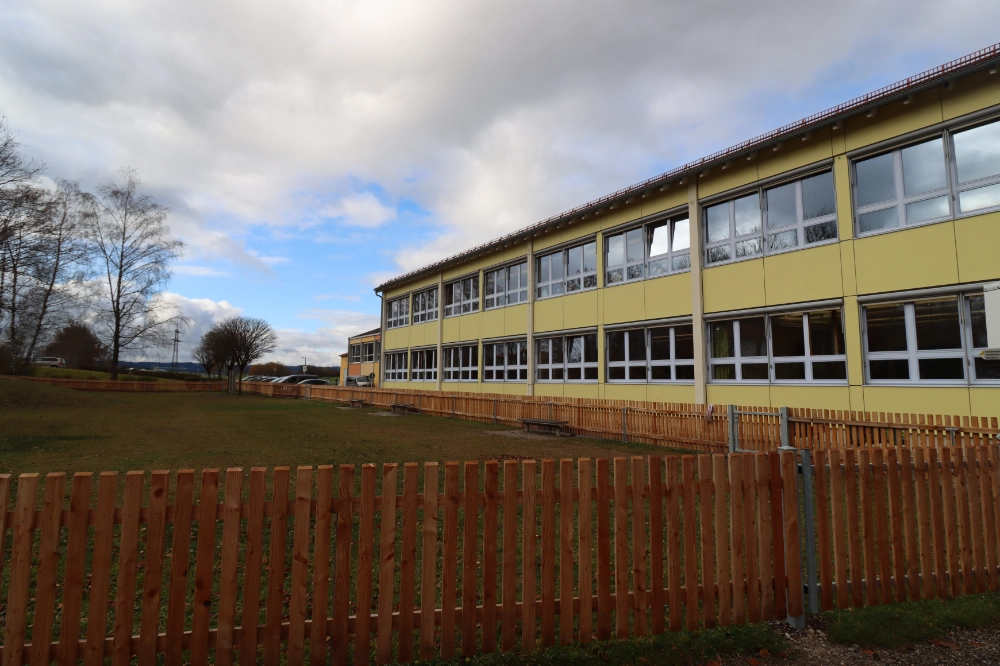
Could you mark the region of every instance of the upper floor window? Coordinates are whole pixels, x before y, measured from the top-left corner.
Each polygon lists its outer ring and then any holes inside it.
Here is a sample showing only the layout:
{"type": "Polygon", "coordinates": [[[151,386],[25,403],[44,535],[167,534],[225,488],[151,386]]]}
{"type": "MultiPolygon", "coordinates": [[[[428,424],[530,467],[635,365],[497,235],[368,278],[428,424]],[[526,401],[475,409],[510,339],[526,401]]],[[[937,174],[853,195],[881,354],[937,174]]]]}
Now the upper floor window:
{"type": "Polygon", "coordinates": [[[445,285],[445,316],[450,317],[479,311],[479,276],[476,275],[445,285]]]}
{"type": "Polygon", "coordinates": [[[946,130],[940,135],[878,155],[858,160],[854,163],[855,210],[859,235],[948,219],[958,215],[1000,208],[1000,120],[974,127],[952,131],[946,130]]]}
{"type": "Polygon", "coordinates": [[[361,363],[361,345],[359,344],[349,345],[349,362],[354,363],[361,363]]]}
{"type": "Polygon", "coordinates": [[[408,325],[409,321],[409,296],[402,298],[393,300],[388,302],[386,306],[387,311],[386,328],[393,328],[408,325]]]}
{"type": "Polygon", "coordinates": [[[832,382],[843,383],[847,379],[842,314],[840,309],[797,313],[785,313],[710,322],[709,327],[710,344],[709,376],[713,381],[808,382],[832,382]]]}
{"type": "Polygon", "coordinates": [[[597,280],[596,241],[584,244],[536,258],[536,297],[540,299],[579,291],[597,288],[597,280]]]}
{"type": "Polygon", "coordinates": [[[995,382],[1000,379],[1000,361],[987,361],[977,355],[986,346],[985,308],[982,294],[968,294],[893,303],[865,305],[864,324],[866,360],[866,379],[871,383],[901,383],[918,382],[965,384],[969,382],[995,382]]]}
{"type": "Polygon", "coordinates": [[[527,261],[517,264],[484,273],[484,309],[492,309],[520,303],[527,302],[527,261]]]}
{"type": "Polygon", "coordinates": [[[582,334],[536,339],[536,379],[540,381],[598,381],[598,351],[596,334],[582,334]]]}
{"type": "Polygon", "coordinates": [[[437,366],[436,349],[419,350],[411,351],[410,377],[410,381],[436,381],[437,377],[437,366]]]}
{"type": "Polygon", "coordinates": [[[384,377],[386,381],[407,381],[407,354],[404,350],[403,352],[390,352],[385,355],[385,362],[384,377]]]}
{"type": "Polygon", "coordinates": [[[444,363],[444,381],[478,381],[478,345],[467,345],[443,349],[444,363]]]}
{"type": "Polygon", "coordinates": [[[526,340],[492,343],[483,343],[483,373],[484,381],[527,381],[527,344],[526,340]]]}
{"type": "Polygon", "coordinates": [[[362,362],[374,362],[377,355],[375,342],[362,343],[362,362]]]}
{"type": "Polygon", "coordinates": [[[413,324],[431,321],[438,319],[438,288],[434,288],[413,294],[413,324]]]}
{"type": "Polygon", "coordinates": [[[605,242],[605,257],[606,285],[609,285],[682,271],[690,269],[690,228],[688,216],[684,215],[671,219],[659,221],[614,235],[607,236],[605,242]]]}
{"type": "Polygon", "coordinates": [[[706,264],[714,264],[784,251],[837,238],[835,194],[832,172],[826,171],[802,179],[758,191],[736,199],[705,208],[706,245],[706,264]]]}
{"type": "Polygon", "coordinates": [[[693,325],[686,325],[642,328],[624,331],[608,332],[606,353],[608,364],[607,381],[635,381],[648,382],[685,381],[694,379],[693,325]]]}

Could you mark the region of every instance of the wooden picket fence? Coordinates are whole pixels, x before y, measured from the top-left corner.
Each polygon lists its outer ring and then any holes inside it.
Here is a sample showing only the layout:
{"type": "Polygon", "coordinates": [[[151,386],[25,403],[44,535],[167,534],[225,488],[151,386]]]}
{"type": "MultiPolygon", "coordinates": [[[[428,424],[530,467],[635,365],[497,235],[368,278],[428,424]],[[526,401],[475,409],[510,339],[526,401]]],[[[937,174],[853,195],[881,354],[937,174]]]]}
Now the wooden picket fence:
{"type": "MultiPolygon", "coordinates": [[[[243,391],[273,397],[289,397],[346,404],[358,398],[373,406],[386,408],[395,403],[410,403],[419,413],[518,426],[523,418],[568,421],[568,430],[578,435],[616,439],[716,453],[729,451],[731,437],[727,405],[711,405],[493,394],[454,393],[332,386],[307,386],[246,382],[243,391]]],[[[1000,432],[998,417],[902,414],[795,408],[788,408],[789,446],[800,449],[821,450],[867,448],[983,445],[995,441],[1000,432]]],[[[737,437],[740,451],[775,451],[782,445],[780,409],[771,407],[738,406],[737,437]]]]}
{"type": "Polygon", "coordinates": [[[298,467],[292,489],[290,468],[241,470],[226,470],[222,492],[218,470],[203,470],[197,499],[194,472],[128,472],[121,492],[117,473],[100,474],[94,502],[92,474],[74,474],[67,508],[65,474],[47,474],[39,509],[39,475],[20,475],[11,507],[11,476],[0,476],[0,553],[10,581],[0,591],[6,610],[1,664],[122,664],[241,663],[380,664],[643,635],[804,615],[804,589],[827,609],[998,589],[999,480],[997,446],[957,448],[781,452],[636,458],[446,463],[442,480],[438,463],[363,465],[357,480],[355,466],[298,467]]]}
{"type": "Polygon", "coordinates": [[[23,379],[75,390],[110,392],[206,392],[223,391],[226,387],[226,382],[218,382],[156,381],[113,381],[59,378],[33,377],[20,377],[23,379]]]}

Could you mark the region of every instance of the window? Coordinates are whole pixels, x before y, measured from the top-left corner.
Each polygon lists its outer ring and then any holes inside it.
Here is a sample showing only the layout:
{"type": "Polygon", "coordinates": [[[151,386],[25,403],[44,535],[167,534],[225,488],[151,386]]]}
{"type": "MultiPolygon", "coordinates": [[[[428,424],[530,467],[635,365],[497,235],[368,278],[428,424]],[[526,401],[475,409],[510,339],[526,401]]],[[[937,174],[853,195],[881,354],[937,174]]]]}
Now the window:
{"type": "Polygon", "coordinates": [[[413,295],[413,324],[431,321],[438,319],[438,289],[434,288],[417,293],[413,295]]]}
{"type": "Polygon", "coordinates": [[[795,181],[764,189],[731,201],[705,207],[706,247],[706,265],[780,252],[838,238],[833,175],[831,171],[824,171],[795,181]]]}
{"type": "Polygon", "coordinates": [[[526,340],[491,343],[483,343],[483,375],[484,381],[527,381],[527,344],[526,340]]]}
{"type": "Polygon", "coordinates": [[[596,333],[592,334],[561,336],[536,340],[536,380],[541,381],[576,381],[593,382],[598,380],[598,360],[597,337],[596,333]]]}
{"type": "Polygon", "coordinates": [[[972,382],[996,383],[1000,378],[1000,362],[987,361],[977,355],[986,347],[986,336],[984,299],[981,293],[923,299],[907,302],[866,305],[864,309],[866,368],[866,379],[872,383],[899,383],[922,382],[957,384],[972,382]]]}
{"type": "Polygon", "coordinates": [[[410,381],[436,381],[437,377],[437,368],[436,349],[427,349],[421,350],[411,351],[411,360],[410,381]]]}
{"type": "Polygon", "coordinates": [[[359,344],[349,345],[349,363],[361,363],[361,345],[359,344]]]}
{"type": "Polygon", "coordinates": [[[591,242],[536,258],[536,297],[540,299],[585,290],[596,288],[597,282],[596,242],[591,242]]]}
{"type": "Polygon", "coordinates": [[[362,343],[362,362],[374,362],[376,355],[375,342],[369,343],[362,343]]]}
{"type": "Polygon", "coordinates": [[[409,296],[399,299],[393,300],[387,303],[387,313],[386,328],[392,328],[409,325],[409,296]]]}
{"type": "Polygon", "coordinates": [[[407,381],[407,353],[403,351],[401,352],[390,352],[386,354],[385,359],[384,377],[386,381],[407,381]]]}
{"type": "Polygon", "coordinates": [[[607,334],[606,354],[608,361],[607,380],[611,382],[620,381],[662,382],[675,381],[689,381],[694,379],[693,327],[689,325],[653,327],[611,332],[607,334]]]}
{"type": "Polygon", "coordinates": [[[479,276],[475,275],[455,282],[445,286],[445,317],[455,316],[479,311],[479,276]]]}
{"type": "Polygon", "coordinates": [[[858,160],[854,164],[855,210],[859,235],[912,225],[942,221],[957,215],[1000,208],[1000,120],[978,126],[957,130],[947,130],[938,136],[882,154],[858,160]]]}
{"type": "Polygon", "coordinates": [[[842,314],[840,308],[800,313],[782,313],[709,323],[710,349],[709,376],[713,381],[806,382],[824,382],[843,383],[847,380],[842,314]]]}
{"type": "Polygon", "coordinates": [[[485,285],[484,290],[484,310],[496,308],[527,302],[527,261],[522,263],[488,272],[484,274],[485,285]]]}
{"type": "Polygon", "coordinates": [[[453,347],[443,350],[444,358],[444,381],[478,381],[478,348],[475,344],[457,347],[453,347]]]}
{"type": "Polygon", "coordinates": [[[684,215],[671,219],[663,220],[607,237],[605,244],[606,253],[605,257],[606,285],[610,285],[650,277],[654,277],[690,269],[690,227],[688,217],[684,215]]]}

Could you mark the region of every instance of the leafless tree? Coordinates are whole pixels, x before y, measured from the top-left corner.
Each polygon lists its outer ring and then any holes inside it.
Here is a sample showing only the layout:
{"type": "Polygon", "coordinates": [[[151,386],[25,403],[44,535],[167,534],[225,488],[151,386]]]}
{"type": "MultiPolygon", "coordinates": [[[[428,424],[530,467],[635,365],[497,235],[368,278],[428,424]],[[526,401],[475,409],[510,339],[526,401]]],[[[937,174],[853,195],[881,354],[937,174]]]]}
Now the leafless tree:
{"type": "Polygon", "coordinates": [[[204,336],[201,342],[193,351],[191,356],[202,366],[207,374],[211,377],[212,370],[219,366],[216,356],[216,351],[211,347],[210,340],[207,345],[204,336]]]}
{"type": "Polygon", "coordinates": [[[100,275],[95,306],[95,331],[111,351],[111,379],[117,379],[119,360],[122,352],[166,347],[170,342],[172,328],[183,321],[179,312],[169,306],[160,296],[171,275],[170,263],[180,255],[184,245],[172,236],[166,223],[168,211],[150,195],[142,193],[139,175],[134,169],[126,167],[121,170],[121,182],[104,184],[99,189],[100,201],[89,228],[89,238],[93,246],[100,275]]]}
{"type": "MultiPolygon", "coordinates": [[[[209,355],[222,367],[227,370],[229,377],[229,389],[232,393],[238,381],[239,391],[242,392],[242,376],[247,366],[275,349],[277,342],[277,335],[267,322],[258,318],[235,316],[226,319],[213,326],[202,338],[198,353],[209,355]],[[238,378],[234,371],[239,370],[238,378]]],[[[196,355],[200,362],[205,363],[196,355]]]]}

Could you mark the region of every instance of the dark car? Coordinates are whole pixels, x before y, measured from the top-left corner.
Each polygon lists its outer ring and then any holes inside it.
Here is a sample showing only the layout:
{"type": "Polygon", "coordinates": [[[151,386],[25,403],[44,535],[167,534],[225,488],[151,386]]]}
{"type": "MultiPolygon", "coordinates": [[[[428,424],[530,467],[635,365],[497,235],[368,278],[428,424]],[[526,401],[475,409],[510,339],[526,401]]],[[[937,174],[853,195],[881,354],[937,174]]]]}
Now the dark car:
{"type": "Polygon", "coordinates": [[[295,374],[275,379],[273,383],[278,384],[297,384],[304,380],[311,379],[317,379],[318,375],[306,374],[295,374]]]}

